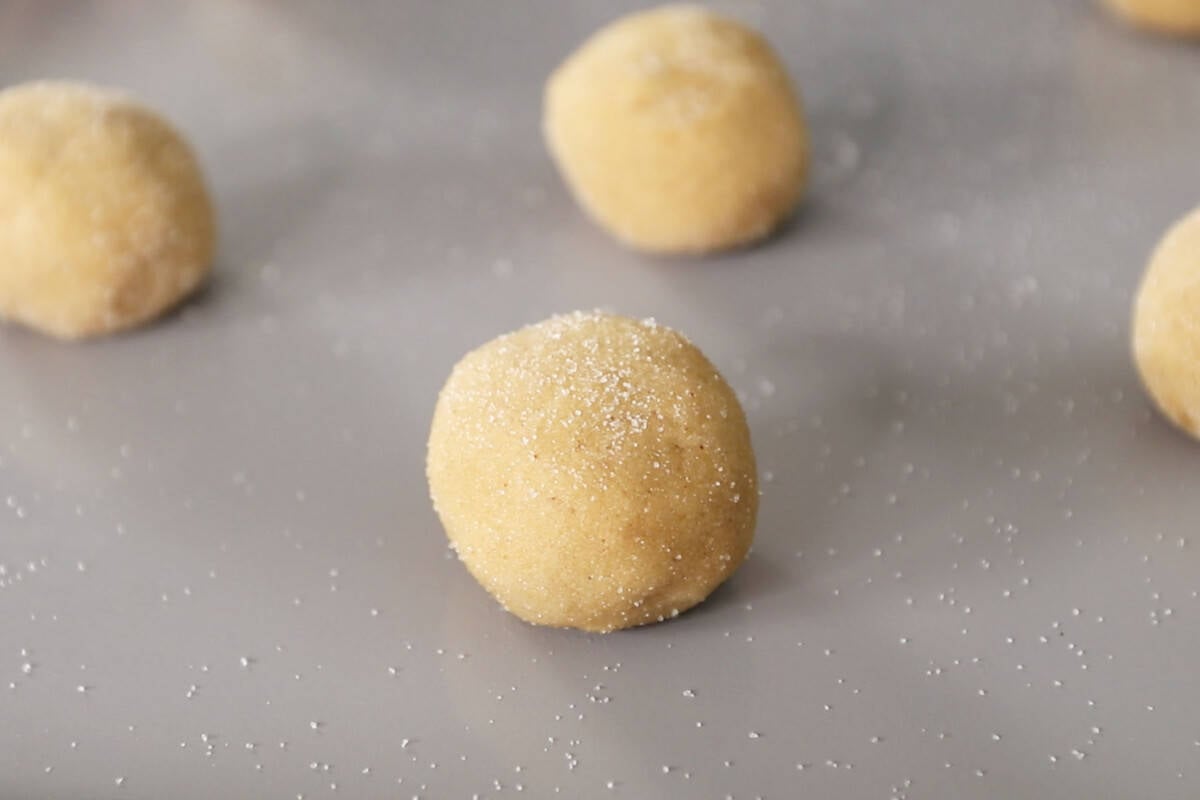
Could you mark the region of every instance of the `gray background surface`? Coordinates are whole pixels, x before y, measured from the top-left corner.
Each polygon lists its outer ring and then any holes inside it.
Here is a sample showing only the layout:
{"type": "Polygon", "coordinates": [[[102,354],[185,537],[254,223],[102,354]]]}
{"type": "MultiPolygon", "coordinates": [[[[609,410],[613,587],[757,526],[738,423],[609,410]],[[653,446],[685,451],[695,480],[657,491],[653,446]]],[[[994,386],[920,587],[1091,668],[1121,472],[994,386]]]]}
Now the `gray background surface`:
{"type": "Polygon", "coordinates": [[[816,152],[812,196],[790,229],[759,249],[701,261],[652,260],[622,250],[580,217],[546,159],[539,135],[540,82],[579,40],[632,3],[288,3],[202,0],[174,4],[7,2],[0,6],[0,84],[58,75],[129,87],[184,128],[205,163],[223,223],[216,281],[204,295],[155,328],[87,345],[66,346],[8,327],[0,336],[0,798],[664,797],[711,798],[1194,798],[1200,795],[1200,537],[1200,450],[1151,413],[1126,352],[1130,298],[1149,250],[1167,225],[1200,200],[1200,48],[1128,32],[1085,0],[824,0],[716,4],[767,31],[805,92],[816,152]],[[671,623],[603,637],[529,627],[504,614],[448,554],[423,479],[424,440],[435,394],[459,355],[497,334],[560,311],[597,307],[656,317],[694,337],[742,393],[756,440],[765,497],[753,557],[707,604],[671,623]]]}

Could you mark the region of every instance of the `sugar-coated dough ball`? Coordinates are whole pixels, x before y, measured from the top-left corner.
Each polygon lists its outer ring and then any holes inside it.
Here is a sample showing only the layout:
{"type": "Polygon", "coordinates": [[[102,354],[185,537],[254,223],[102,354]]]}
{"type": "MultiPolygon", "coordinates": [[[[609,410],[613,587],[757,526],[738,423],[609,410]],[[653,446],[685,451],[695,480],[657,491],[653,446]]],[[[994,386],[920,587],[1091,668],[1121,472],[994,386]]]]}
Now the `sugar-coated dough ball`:
{"type": "Polygon", "coordinates": [[[214,248],[215,230],[212,208],[196,160],[179,134],[157,114],[118,92],[73,83],[43,82],[17,86],[0,92],[0,316],[66,340],[88,337],[130,328],[158,315],[196,288],[209,271],[214,248]]]}
{"type": "Polygon", "coordinates": [[[655,323],[599,313],[575,313],[556,317],[496,339],[465,356],[454,369],[437,402],[429,442],[427,469],[432,499],[454,549],[476,579],[511,612],[531,623],[603,632],[667,619],[701,602],[741,564],[752,542],[758,504],[756,468],[745,416],[732,390],[708,359],[683,335],[655,323]]]}
{"type": "Polygon", "coordinates": [[[545,91],[543,128],[549,149],[577,200],[597,223],[630,246],[651,252],[698,253],[739,246],[764,237],[792,211],[803,193],[808,163],[807,133],[800,103],[782,64],[763,37],[739,23],[694,6],[678,5],[628,15],[595,33],[551,75],[545,91]]]}
{"type": "Polygon", "coordinates": [[[1200,437],[1200,208],[1168,231],[1152,257],[1136,298],[1133,327],[1133,346],[1135,358],[1143,383],[1161,411],[1174,423],[1193,436],[1200,437]]]}
{"type": "Polygon", "coordinates": [[[1112,8],[1131,22],[1139,26],[1166,33],[1189,36],[1200,36],[1200,0],[1106,0],[1112,8]]]}

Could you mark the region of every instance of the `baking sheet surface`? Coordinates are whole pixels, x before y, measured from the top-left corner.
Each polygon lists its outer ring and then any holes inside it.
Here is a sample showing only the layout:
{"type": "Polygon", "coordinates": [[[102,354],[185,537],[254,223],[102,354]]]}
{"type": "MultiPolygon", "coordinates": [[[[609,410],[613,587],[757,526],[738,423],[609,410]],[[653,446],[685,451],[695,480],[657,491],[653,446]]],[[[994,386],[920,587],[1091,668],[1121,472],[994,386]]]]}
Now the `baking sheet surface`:
{"type": "Polygon", "coordinates": [[[576,211],[543,152],[538,123],[541,81],[578,41],[630,3],[285,3],[200,0],[176,4],[7,2],[0,7],[0,83],[64,76],[130,88],[186,130],[207,170],[223,223],[216,280],[200,298],[153,329],[72,347],[6,327],[0,337],[0,798],[668,797],[707,798],[1194,798],[1200,795],[1200,536],[1200,450],[1155,417],[1139,388],[1126,347],[1130,299],[1148,252],[1167,225],[1200,201],[1200,48],[1124,31],[1090,2],[843,0],[716,5],[766,30],[805,92],[815,157],[811,198],[792,225],[768,245],[702,262],[649,259],[618,248],[576,211]],[[422,478],[425,436],[436,392],[459,355],[497,334],[561,311],[599,307],[657,319],[689,333],[741,391],[753,428],[765,495],[752,558],[707,604],[671,623],[603,637],[532,628],[504,614],[449,555],[422,478]]]}

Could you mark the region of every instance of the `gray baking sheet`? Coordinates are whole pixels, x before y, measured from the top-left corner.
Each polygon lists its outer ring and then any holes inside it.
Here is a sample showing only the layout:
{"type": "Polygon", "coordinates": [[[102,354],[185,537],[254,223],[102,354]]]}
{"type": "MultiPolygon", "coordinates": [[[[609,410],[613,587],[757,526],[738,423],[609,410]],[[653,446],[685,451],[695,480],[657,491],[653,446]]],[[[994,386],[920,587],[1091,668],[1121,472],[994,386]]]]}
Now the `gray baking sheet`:
{"type": "Polygon", "coordinates": [[[722,2],[715,6],[766,30],[804,91],[815,146],[812,194],[792,225],[763,247],[705,260],[654,260],[621,249],[582,218],[554,173],[538,134],[541,81],[583,37],[634,4],[606,2],[7,2],[0,6],[0,84],[63,76],[130,88],[186,130],[206,166],[223,226],[216,279],[203,295],[152,329],[93,343],[67,346],[9,327],[0,336],[0,798],[652,798],[1194,798],[1200,795],[1200,537],[1200,450],[1151,413],[1127,354],[1130,299],[1148,252],[1167,226],[1200,201],[1200,48],[1127,31],[1085,0],[722,2]],[[605,636],[532,628],[503,613],[451,556],[428,502],[422,464],[434,396],[458,356],[493,336],[557,312],[598,307],[655,318],[689,333],[741,391],[753,429],[765,494],[752,558],[707,604],[671,623],[605,636]]]}

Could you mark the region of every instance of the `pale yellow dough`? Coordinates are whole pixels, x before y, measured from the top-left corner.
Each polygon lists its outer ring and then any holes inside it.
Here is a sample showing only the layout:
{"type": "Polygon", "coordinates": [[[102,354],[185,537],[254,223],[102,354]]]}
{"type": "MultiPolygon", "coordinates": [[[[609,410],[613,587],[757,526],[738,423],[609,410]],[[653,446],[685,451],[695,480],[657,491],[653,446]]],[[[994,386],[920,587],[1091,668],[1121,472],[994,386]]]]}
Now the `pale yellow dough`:
{"type": "Polygon", "coordinates": [[[454,549],[476,579],[508,610],[530,623],[603,632],[665,620],[701,602],[741,564],[752,542],[758,504],[756,469],[746,419],[733,391],[706,357],[681,334],[655,323],[605,314],[578,312],[556,317],[496,339],[465,356],[454,369],[438,399],[429,440],[427,471],[433,503],[454,549]]]}
{"type": "Polygon", "coordinates": [[[1109,6],[1132,23],[1141,27],[1175,35],[1192,36],[1200,36],[1200,0],[1106,0],[1109,6]]]}
{"type": "Polygon", "coordinates": [[[105,334],[136,326],[164,312],[199,285],[209,270],[214,248],[215,226],[210,202],[198,165],[186,143],[161,117],[121,93],[81,84],[42,81],[0,91],[0,316],[60,338],[74,339],[105,334]]]}
{"type": "Polygon", "coordinates": [[[1200,438],[1200,208],[1168,231],[1152,257],[1136,299],[1133,326],[1133,348],[1137,365],[1146,388],[1163,414],[1179,427],[1193,436],[1200,438]]]}
{"type": "Polygon", "coordinates": [[[783,66],[764,38],[741,24],[694,6],[678,5],[628,15],[594,34],[551,75],[545,91],[543,128],[548,147],[570,189],[588,214],[601,226],[633,248],[662,253],[700,253],[742,245],[764,237],[792,212],[802,195],[808,168],[808,139],[800,102],[783,66]]]}

